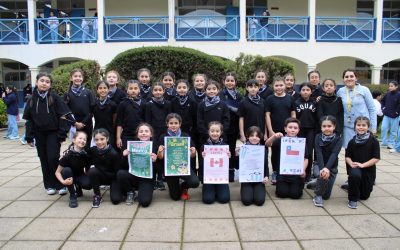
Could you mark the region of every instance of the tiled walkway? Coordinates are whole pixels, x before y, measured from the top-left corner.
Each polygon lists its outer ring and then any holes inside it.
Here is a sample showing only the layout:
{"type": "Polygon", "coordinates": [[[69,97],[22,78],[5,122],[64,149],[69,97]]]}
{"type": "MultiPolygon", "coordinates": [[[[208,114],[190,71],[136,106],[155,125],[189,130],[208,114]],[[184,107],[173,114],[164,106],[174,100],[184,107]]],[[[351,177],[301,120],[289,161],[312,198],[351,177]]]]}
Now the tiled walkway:
{"type": "Polygon", "coordinates": [[[0,139],[0,246],[4,249],[192,249],[340,249],[400,249],[400,154],[389,154],[387,149],[382,149],[382,159],[379,163],[376,184],[370,199],[359,204],[359,208],[355,210],[347,208],[347,194],[338,187],[346,178],[342,151],[340,158],[340,173],[336,181],[331,200],[325,202],[325,208],[315,208],[311,199],[312,193],[307,190],[301,200],[276,199],[274,192],[275,186],[267,185],[268,196],[265,205],[261,207],[244,207],[239,200],[239,183],[231,184],[231,202],[227,204],[205,205],[201,203],[201,189],[190,190],[191,200],[186,202],[169,200],[167,191],[155,191],[154,201],[149,208],[142,208],[137,206],[113,205],[109,202],[108,191],[103,195],[104,201],[99,209],[91,208],[91,191],[85,191],[77,209],[68,208],[68,195],[63,197],[46,195],[43,188],[41,172],[35,150],[16,141],[0,139]]]}

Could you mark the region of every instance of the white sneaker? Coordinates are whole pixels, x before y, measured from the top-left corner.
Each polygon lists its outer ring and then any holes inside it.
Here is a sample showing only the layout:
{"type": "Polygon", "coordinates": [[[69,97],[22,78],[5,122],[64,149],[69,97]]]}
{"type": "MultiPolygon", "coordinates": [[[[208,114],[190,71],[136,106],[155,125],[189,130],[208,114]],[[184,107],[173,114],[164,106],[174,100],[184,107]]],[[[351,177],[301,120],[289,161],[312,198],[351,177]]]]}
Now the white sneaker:
{"type": "Polygon", "coordinates": [[[46,191],[48,195],[52,195],[56,194],[56,189],[52,188],[47,188],[46,191]]]}
{"type": "Polygon", "coordinates": [[[62,188],[58,191],[59,196],[60,195],[64,195],[68,193],[68,189],[66,187],[64,187],[62,188]]]}
{"type": "Polygon", "coordinates": [[[400,152],[396,151],[397,150],[393,148],[388,151],[391,153],[400,153],[400,152]]]}

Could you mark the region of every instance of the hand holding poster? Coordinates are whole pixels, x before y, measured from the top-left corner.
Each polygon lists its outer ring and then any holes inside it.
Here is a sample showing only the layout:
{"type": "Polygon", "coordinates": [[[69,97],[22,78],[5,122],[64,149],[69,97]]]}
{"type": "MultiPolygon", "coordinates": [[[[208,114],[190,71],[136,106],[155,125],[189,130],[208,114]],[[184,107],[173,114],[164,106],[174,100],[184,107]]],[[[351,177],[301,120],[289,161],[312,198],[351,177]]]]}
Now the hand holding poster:
{"type": "Polygon", "coordinates": [[[164,141],[165,149],[165,158],[164,162],[165,168],[165,176],[185,176],[190,175],[190,137],[165,137],[164,141]]]}
{"type": "Polygon", "coordinates": [[[151,156],[152,150],[152,141],[128,141],[127,146],[129,153],[128,157],[129,165],[129,172],[133,175],[138,177],[147,178],[153,178],[153,169],[151,156]]]}
{"type": "Polygon", "coordinates": [[[304,168],[304,160],[305,144],[306,140],[305,138],[289,137],[281,137],[281,146],[280,169],[280,173],[278,174],[285,175],[302,175],[304,168]]]}
{"type": "Polygon", "coordinates": [[[239,162],[239,182],[262,182],[264,175],[264,164],[265,150],[265,146],[251,145],[243,145],[240,147],[239,162]]]}
{"type": "Polygon", "coordinates": [[[229,184],[229,156],[228,158],[229,146],[227,145],[204,145],[204,150],[205,154],[204,161],[204,184],[229,184]]]}

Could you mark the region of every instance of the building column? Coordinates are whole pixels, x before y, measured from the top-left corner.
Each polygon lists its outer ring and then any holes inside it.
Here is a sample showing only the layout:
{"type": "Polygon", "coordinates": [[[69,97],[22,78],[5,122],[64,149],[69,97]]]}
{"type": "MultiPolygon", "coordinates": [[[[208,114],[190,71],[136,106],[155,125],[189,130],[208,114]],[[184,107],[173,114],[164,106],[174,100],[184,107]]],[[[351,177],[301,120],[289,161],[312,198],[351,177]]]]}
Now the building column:
{"type": "Polygon", "coordinates": [[[381,80],[381,74],[382,66],[372,66],[370,67],[371,71],[371,83],[377,85],[379,85],[381,80]]]}
{"type": "Polygon", "coordinates": [[[35,44],[36,43],[35,40],[36,32],[35,27],[36,9],[36,0],[28,0],[28,29],[29,41],[29,45],[35,44]]]}
{"type": "Polygon", "coordinates": [[[36,83],[36,78],[40,71],[40,68],[36,67],[29,67],[30,72],[30,76],[31,80],[32,88],[34,88],[36,83]]]}
{"type": "Polygon", "coordinates": [[[168,31],[169,39],[168,37],[168,42],[175,42],[175,0],[168,0],[168,27],[169,27],[168,31]]]}
{"type": "Polygon", "coordinates": [[[315,65],[310,64],[308,65],[307,66],[307,73],[312,71],[315,70],[316,70],[317,66],[315,65]]]}
{"type": "Polygon", "coordinates": [[[104,24],[105,6],[105,0],[97,0],[97,12],[98,26],[97,43],[100,44],[104,43],[104,24]]]}
{"type": "Polygon", "coordinates": [[[382,43],[382,31],[383,13],[383,6],[384,0],[375,0],[374,5],[374,16],[376,19],[376,43],[382,43]]]}
{"type": "Polygon", "coordinates": [[[315,42],[315,35],[316,17],[316,0],[308,0],[308,7],[309,25],[309,42],[315,42]]]}
{"type": "Polygon", "coordinates": [[[240,36],[239,41],[242,42],[246,42],[247,40],[246,33],[247,35],[247,25],[246,6],[246,0],[240,0],[239,3],[239,11],[240,29],[240,36]]]}

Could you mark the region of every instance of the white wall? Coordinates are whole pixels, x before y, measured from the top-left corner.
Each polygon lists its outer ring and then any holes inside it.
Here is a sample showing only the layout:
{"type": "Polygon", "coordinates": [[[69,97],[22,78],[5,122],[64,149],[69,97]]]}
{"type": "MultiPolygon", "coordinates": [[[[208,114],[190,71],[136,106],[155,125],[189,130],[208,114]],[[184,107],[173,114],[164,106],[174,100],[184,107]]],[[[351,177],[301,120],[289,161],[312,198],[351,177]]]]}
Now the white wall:
{"type": "Polygon", "coordinates": [[[137,1],[115,0],[105,0],[105,16],[147,16],[145,15],[152,16],[168,16],[168,0],[154,0],[140,1],[140,5],[137,1]]]}
{"type": "Polygon", "coordinates": [[[342,76],[343,70],[350,68],[355,68],[355,63],[356,59],[347,57],[337,57],[339,58],[335,58],[327,60],[318,64],[316,69],[320,71],[321,75],[321,81],[326,78],[333,78],[336,82],[338,84],[342,84],[343,80],[342,76]]]}

